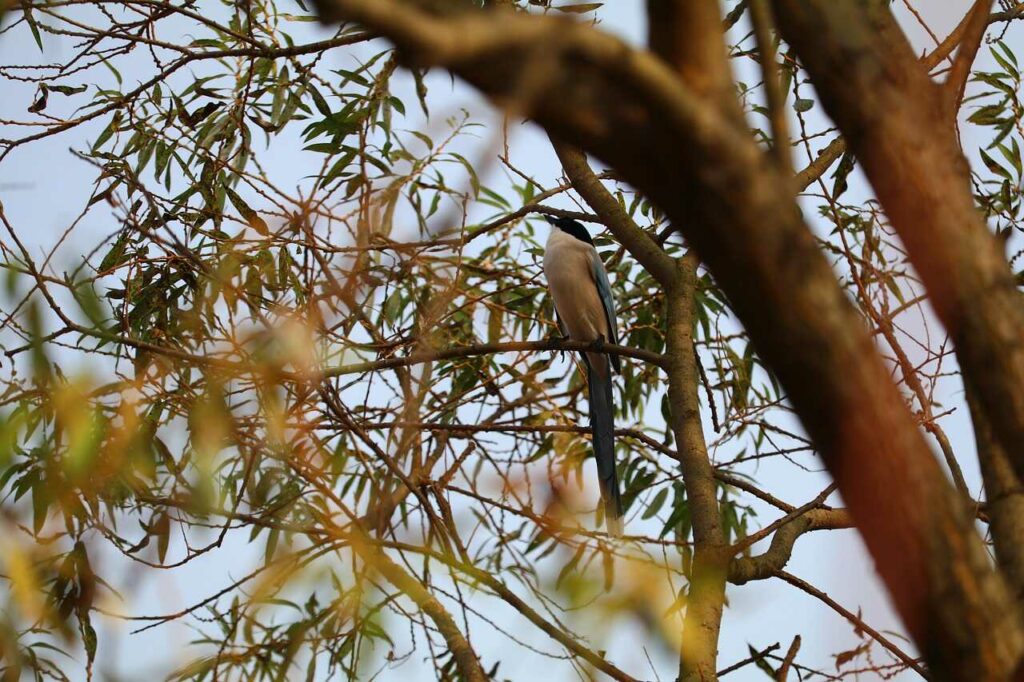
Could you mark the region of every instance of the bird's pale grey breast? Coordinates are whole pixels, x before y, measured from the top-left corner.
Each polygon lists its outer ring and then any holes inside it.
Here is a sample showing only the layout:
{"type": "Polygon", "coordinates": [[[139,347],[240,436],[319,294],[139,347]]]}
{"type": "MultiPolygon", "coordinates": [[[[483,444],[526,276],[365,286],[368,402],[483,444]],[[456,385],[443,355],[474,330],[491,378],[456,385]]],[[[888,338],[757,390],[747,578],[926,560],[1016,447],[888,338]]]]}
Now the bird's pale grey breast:
{"type": "Polygon", "coordinates": [[[592,246],[573,237],[556,228],[552,228],[547,244],[544,260],[544,272],[559,316],[570,338],[587,342],[594,341],[600,336],[609,338],[608,322],[592,273],[594,250],[592,246]]]}

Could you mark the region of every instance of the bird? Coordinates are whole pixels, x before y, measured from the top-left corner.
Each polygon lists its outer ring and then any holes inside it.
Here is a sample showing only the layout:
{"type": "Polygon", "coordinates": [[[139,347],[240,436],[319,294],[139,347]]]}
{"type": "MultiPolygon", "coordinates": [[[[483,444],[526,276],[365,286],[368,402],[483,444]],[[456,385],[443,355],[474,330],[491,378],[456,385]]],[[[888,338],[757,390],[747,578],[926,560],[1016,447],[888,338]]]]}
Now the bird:
{"type": "MultiPolygon", "coordinates": [[[[551,227],[544,254],[543,267],[549,290],[553,300],[559,328],[564,336],[574,341],[618,343],[615,306],[606,270],[587,229],[575,219],[544,214],[551,227]]],[[[614,446],[614,412],[612,388],[612,371],[621,372],[619,356],[587,350],[583,355],[587,373],[592,439],[608,531],[621,536],[623,510],[616,469],[614,446]]]]}

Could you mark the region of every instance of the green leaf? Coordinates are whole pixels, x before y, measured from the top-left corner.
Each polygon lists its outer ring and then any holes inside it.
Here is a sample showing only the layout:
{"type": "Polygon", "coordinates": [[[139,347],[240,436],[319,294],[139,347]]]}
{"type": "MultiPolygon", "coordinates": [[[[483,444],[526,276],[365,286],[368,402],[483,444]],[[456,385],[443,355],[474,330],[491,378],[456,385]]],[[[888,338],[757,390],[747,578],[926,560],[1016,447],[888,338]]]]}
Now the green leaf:
{"type": "Polygon", "coordinates": [[[330,116],[332,112],[327,102],[320,92],[310,83],[307,88],[318,111],[325,116],[330,116]]]}
{"type": "Polygon", "coordinates": [[[120,112],[115,112],[106,128],[102,131],[100,135],[94,143],[91,150],[94,152],[100,149],[105,142],[116,132],[121,120],[121,116],[120,112]]]}
{"type": "Polygon", "coordinates": [[[1004,144],[1000,144],[996,147],[1007,161],[1009,161],[1017,172],[1018,177],[1020,177],[1022,172],[1020,152],[1016,139],[1012,139],[1013,149],[1009,148],[1004,144]]]}
{"type": "Polygon", "coordinates": [[[49,507],[52,501],[52,495],[49,489],[49,482],[45,479],[41,479],[36,481],[32,488],[33,526],[36,536],[40,533],[45,523],[49,507]]]}
{"type": "Polygon", "coordinates": [[[560,571],[556,580],[556,589],[560,586],[563,581],[573,570],[578,564],[582,558],[586,548],[586,544],[581,544],[570,561],[566,563],[560,571]]]}
{"type": "Polygon", "coordinates": [[[154,177],[159,178],[166,168],[173,152],[173,147],[158,140],[155,151],[155,160],[154,177]]]}
{"type": "Polygon", "coordinates": [[[404,116],[406,115],[406,111],[405,106],[401,99],[397,97],[393,96],[389,96],[388,99],[389,104],[397,111],[404,116]]]}
{"type": "Polygon", "coordinates": [[[274,553],[280,536],[280,530],[277,528],[272,528],[269,534],[266,542],[264,560],[266,564],[269,564],[273,558],[274,553]]]}
{"type": "Polygon", "coordinates": [[[983,150],[979,150],[980,155],[987,168],[992,172],[1009,180],[1014,179],[1011,173],[997,162],[988,154],[983,150]]]}
{"type": "Polygon", "coordinates": [[[39,84],[38,93],[37,97],[32,104],[28,107],[27,111],[31,113],[38,113],[44,110],[48,102],[48,88],[46,84],[39,84]]]}
{"type": "Polygon", "coordinates": [[[32,12],[31,4],[28,2],[24,2],[22,6],[24,10],[24,17],[30,28],[31,32],[40,51],[43,52],[43,47],[39,29],[32,12]]]}
{"type": "Polygon", "coordinates": [[[228,187],[224,186],[224,190],[233,206],[236,208],[247,223],[262,236],[268,236],[270,231],[266,223],[238,194],[228,187]]]}
{"type": "Polygon", "coordinates": [[[190,114],[183,108],[179,110],[179,115],[190,128],[194,129],[224,104],[220,102],[209,102],[190,114]]]}
{"type": "Polygon", "coordinates": [[[1018,63],[1017,57],[1014,54],[1008,47],[1003,40],[1000,40],[995,43],[997,48],[1003,51],[1007,58],[1012,64],[1017,65],[1018,63]]]}
{"type": "MultiPolygon", "coordinates": [[[[1020,74],[1016,67],[1008,60],[997,52],[997,50],[993,48],[991,51],[993,58],[1003,67],[1004,71],[1012,77],[1016,81],[1020,79],[1020,74]]],[[[1009,49],[1005,51],[1009,54],[1009,49]]]]}
{"type": "Polygon", "coordinates": [[[428,89],[424,80],[425,70],[421,69],[413,69],[412,71],[414,78],[418,100],[424,115],[429,119],[429,110],[426,99],[428,94],[428,89]]]}
{"type": "Polygon", "coordinates": [[[849,175],[853,170],[855,166],[855,160],[853,155],[848,152],[843,155],[839,164],[836,170],[831,177],[835,179],[832,192],[833,198],[838,199],[848,188],[847,180],[849,175]]]}
{"type": "Polygon", "coordinates": [[[135,174],[138,175],[143,171],[153,154],[156,144],[156,140],[151,140],[142,146],[137,155],[137,161],[135,169],[135,174]]]}
{"type": "Polygon", "coordinates": [[[754,647],[748,644],[748,648],[751,658],[755,658],[755,666],[772,679],[775,679],[776,675],[776,671],[771,667],[754,647]]]}
{"type": "Polygon", "coordinates": [[[481,187],[477,174],[471,163],[466,158],[460,154],[453,152],[451,154],[465,169],[469,177],[470,182],[474,197],[479,195],[481,187]]]}
{"type": "Polygon", "coordinates": [[[80,308],[86,315],[95,328],[101,328],[106,319],[106,315],[99,298],[90,282],[83,282],[72,289],[73,295],[80,308]]]}
{"type": "Polygon", "coordinates": [[[86,91],[88,87],[87,85],[83,85],[75,87],[64,85],[48,85],[49,90],[57,92],[66,96],[72,95],[86,91]]]}
{"type": "Polygon", "coordinates": [[[354,159],[356,155],[356,150],[351,149],[337,161],[334,164],[323,177],[320,182],[320,187],[322,188],[342,174],[347,169],[349,165],[354,159]]]}
{"type": "Polygon", "coordinates": [[[499,305],[489,306],[487,339],[489,344],[493,344],[498,343],[502,338],[503,310],[499,305]]]}
{"type": "Polygon", "coordinates": [[[91,623],[89,609],[77,609],[77,614],[79,621],[81,635],[89,666],[91,668],[96,656],[98,640],[96,633],[91,623]]]}
{"type": "Polygon", "coordinates": [[[553,9],[567,13],[575,13],[580,14],[593,11],[601,7],[605,3],[601,2],[592,2],[588,3],[581,3],[568,5],[554,6],[553,9]]]}
{"type": "Polygon", "coordinates": [[[170,519],[166,513],[162,513],[155,519],[151,528],[151,533],[156,536],[157,540],[158,556],[161,564],[165,563],[165,560],[169,544],[170,530],[170,519]]]}
{"type": "Polygon", "coordinates": [[[506,208],[511,210],[511,206],[505,198],[493,191],[485,187],[481,187],[481,191],[485,198],[489,198],[490,199],[489,203],[497,208],[506,208]]]}
{"type": "Polygon", "coordinates": [[[129,240],[127,231],[122,231],[113,245],[101,262],[99,266],[99,270],[102,274],[128,261],[130,257],[127,252],[128,240],[129,240]]]}
{"type": "Polygon", "coordinates": [[[806,112],[812,109],[814,105],[814,101],[809,99],[797,98],[794,102],[793,106],[795,111],[802,113],[806,112]]]}
{"type": "Polygon", "coordinates": [[[306,151],[310,151],[328,154],[335,154],[338,150],[338,145],[332,142],[325,142],[323,143],[317,143],[309,145],[303,148],[306,151]]]}
{"type": "Polygon", "coordinates": [[[101,63],[108,68],[114,76],[117,82],[119,87],[123,84],[123,80],[121,75],[119,71],[106,59],[102,59],[101,63]]]}
{"type": "Polygon", "coordinates": [[[662,487],[648,506],[641,518],[644,520],[649,519],[655,516],[663,505],[667,497],[668,491],[668,487],[662,487]]]}

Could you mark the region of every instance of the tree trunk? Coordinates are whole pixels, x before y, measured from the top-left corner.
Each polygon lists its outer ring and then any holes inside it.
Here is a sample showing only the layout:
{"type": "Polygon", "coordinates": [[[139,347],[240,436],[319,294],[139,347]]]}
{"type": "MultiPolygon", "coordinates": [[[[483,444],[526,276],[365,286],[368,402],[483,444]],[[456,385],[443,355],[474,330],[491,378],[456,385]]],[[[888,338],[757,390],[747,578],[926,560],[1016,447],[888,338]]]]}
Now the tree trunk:
{"type": "Polygon", "coordinates": [[[698,376],[692,335],[697,262],[695,254],[691,253],[681,261],[677,283],[667,291],[667,314],[666,335],[669,385],[668,396],[673,429],[686,491],[692,526],[694,551],[682,637],[679,678],[683,682],[716,680],[718,642],[725,598],[726,580],[731,557],[722,527],[714,476],[703,434],[698,395],[698,376]]]}

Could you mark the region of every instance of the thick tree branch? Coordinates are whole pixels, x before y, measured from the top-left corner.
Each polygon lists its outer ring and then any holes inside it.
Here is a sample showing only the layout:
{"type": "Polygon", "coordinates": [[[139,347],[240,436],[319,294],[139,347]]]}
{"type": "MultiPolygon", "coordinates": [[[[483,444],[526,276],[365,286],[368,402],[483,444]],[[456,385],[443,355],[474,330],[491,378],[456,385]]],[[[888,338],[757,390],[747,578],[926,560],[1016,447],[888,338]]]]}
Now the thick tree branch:
{"type": "Polygon", "coordinates": [[[718,0],[647,0],[648,45],[652,53],[664,60],[693,93],[710,102],[726,119],[740,130],[746,130],[746,122],[734,92],[731,72],[724,41],[724,27],[718,0]]]}
{"type": "Polygon", "coordinates": [[[835,491],[837,485],[833,483],[828,486],[814,499],[798,508],[794,509],[781,518],[744,538],[733,545],[733,552],[738,553],[751,546],[791,521],[821,506],[831,493],[835,491]]]}
{"type": "Polygon", "coordinates": [[[741,585],[751,581],[767,579],[787,566],[797,539],[806,532],[821,530],[835,530],[852,527],[850,520],[847,516],[836,510],[810,510],[787,521],[774,532],[769,548],[763,554],[734,559],[730,564],[728,578],[730,583],[741,585]]]}
{"type": "Polygon", "coordinates": [[[618,242],[663,286],[669,286],[676,276],[675,263],[654,240],[634,222],[611,193],[607,190],[591,169],[584,153],[568,145],[552,139],[552,144],[566,174],[574,188],[601,219],[613,234],[618,242]]]}
{"type": "MultiPolygon", "coordinates": [[[[1024,307],[999,242],[987,228],[975,206],[967,175],[967,165],[960,152],[953,129],[944,115],[943,92],[920,66],[886,5],[879,3],[837,3],[824,0],[775,0],[780,27],[809,72],[828,112],[846,135],[850,148],[857,156],[927,288],[933,305],[954,341],[967,388],[978,396],[985,414],[1020,476],[1024,463],[1019,448],[1024,439],[1024,307]]],[[[941,648],[955,654],[962,661],[978,654],[977,643],[989,650],[977,662],[985,666],[963,676],[1000,678],[1014,667],[1023,647],[1018,616],[1002,606],[1012,636],[988,649],[991,640],[957,637],[960,620],[950,599],[936,599],[936,603],[957,644],[940,637],[920,645],[930,659],[941,648]]],[[[944,553],[931,546],[924,568],[944,559],[944,553]]],[[[987,587],[979,585],[963,591],[968,604],[987,587]]],[[[911,631],[931,629],[930,623],[908,623],[911,631]]]]}
{"type": "Polygon", "coordinates": [[[445,640],[464,679],[470,682],[486,682],[489,678],[482,668],[478,657],[460,630],[452,617],[439,601],[414,577],[366,540],[353,540],[353,547],[358,543],[360,553],[369,564],[416,603],[420,610],[432,620],[445,640]]]}
{"type": "MultiPolygon", "coordinates": [[[[1024,474],[1024,458],[1016,447],[1024,441],[1024,375],[1024,306],[998,239],[990,233],[975,206],[967,175],[967,164],[959,150],[954,131],[944,116],[943,93],[920,67],[889,11],[884,8],[864,9],[859,5],[817,1],[778,0],[780,22],[790,43],[797,49],[833,119],[848,133],[848,141],[862,165],[927,288],[938,315],[955,342],[965,381],[972,385],[992,423],[997,438],[1005,446],[1020,477],[1024,474]]],[[[983,21],[968,21],[964,39],[974,39],[984,27],[983,21]]],[[[967,44],[964,59],[973,51],[967,44]]]]}
{"type": "Polygon", "coordinates": [[[701,418],[698,392],[699,382],[693,345],[694,313],[698,260],[692,250],[679,263],[677,276],[666,289],[666,348],[670,416],[687,496],[694,542],[694,556],[682,636],[683,645],[680,664],[680,680],[712,680],[717,666],[717,652],[724,601],[729,554],[718,503],[715,474],[708,455],[701,418]]]}
{"type": "Polygon", "coordinates": [[[803,169],[796,174],[795,183],[797,191],[802,192],[819,179],[831,166],[837,160],[846,152],[847,147],[845,138],[837,137],[819,152],[818,156],[803,169]]]}
{"type": "Polygon", "coordinates": [[[967,391],[967,402],[970,409],[976,444],[985,491],[985,510],[989,519],[989,527],[998,563],[1017,599],[1019,611],[1024,615],[1024,511],[1024,488],[1015,472],[1005,451],[995,438],[977,399],[971,391],[967,391]]]}
{"type": "Polygon", "coordinates": [[[961,104],[974,60],[990,21],[989,11],[992,5],[992,0],[977,0],[968,16],[967,23],[952,67],[945,82],[947,114],[951,121],[955,120],[961,104]]]}
{"type": "MultiPolygon", "coordinates": [[[[964,38],[967,33],[969,25],[974,15],[975,5],[961,20],[949,35],[929,55],[922,59],[922,63],[929,71],[948,57],[964,38]]],[[[1024,3],[1019,3],[1017,7],[1006,11],[989,14],[988,23],[1009,22],[1024,16],[1024,3]]]]}
{"type": "MultiPolygon", "coordinates": [[[[666,292],[666,347],[670,416],[689,506],[694,550],[682,636],[679,673],[679,682],[711,682],[715,679],[720,631],[724,605],[729,556],[716,493],[716,482],[703,433],[698,391],[699,374],[693,336],[695,315],[698,257],[692,249],[679,261],[674,278],[659,279],[666,292]]],[[[685,88],[706,101],[739,130],[747,129],[736,97],[722,35],[719,0],[647,0],[649,49],[671,67],[685,88]]]]}

